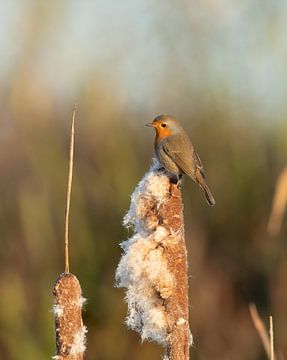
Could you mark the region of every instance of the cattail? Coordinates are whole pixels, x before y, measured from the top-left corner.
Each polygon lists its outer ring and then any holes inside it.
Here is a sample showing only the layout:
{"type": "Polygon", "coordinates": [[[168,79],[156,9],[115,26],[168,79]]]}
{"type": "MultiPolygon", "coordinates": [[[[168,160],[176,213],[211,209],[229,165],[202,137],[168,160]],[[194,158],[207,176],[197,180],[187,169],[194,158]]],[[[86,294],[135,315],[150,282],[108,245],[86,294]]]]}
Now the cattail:
{"type": "Polygon", "coordinates": [[[71,132],[70,154],[69,169],[66,210],[65,215],[65,272],[60,275],[55,284],[53,293],[55,298],[53,311],[55,316],[56,346],[56,354],[52,359],[59,360],[83,360],[83,358],[86,346],[85,347],[87,328],[83,325],[82,316],[82,307],[85,300],[82,296],[81,286],[76,276],[69,272],[69,239],[68,232],[70,203],[72,183],[74,143],[74,133],[75,109],[74,107],[71,132]]]}
{"type": "Polygon", "coordinates": [[[126,321],[127,325],[141,335],[142,340],[152,340],[157,342],[165,348],[165,358],[172,360],[189,360],[189,348],[192,343],[192,337],[189,331],[188,279],[187,257],[184,236],[184,226],[182,208],[181,192],[179,187],[171,182],[168,176],[161,170],[159,162],[155,161],[150,170],[139,183],[132,196],[130,209],[124,219],[124,226],[134,228],[134,235],[128,240],[122,243],[123,253],[116,274],[117,286],[126,288],[126,300],[128,304],[128,315],[126,321]]]}
{"type": "Polygon", "coordinates": [[[54,305],[55,324],[56,334],[56,355],[53,359],[62,360],[82,360],[85,349],[85,337],[87,330],[82,321],[82,307],[85,300],[82,296],[80,284],[77,278],[72,273],[64,273],[59,276],[54,287],[55,304],[54,305]]]}

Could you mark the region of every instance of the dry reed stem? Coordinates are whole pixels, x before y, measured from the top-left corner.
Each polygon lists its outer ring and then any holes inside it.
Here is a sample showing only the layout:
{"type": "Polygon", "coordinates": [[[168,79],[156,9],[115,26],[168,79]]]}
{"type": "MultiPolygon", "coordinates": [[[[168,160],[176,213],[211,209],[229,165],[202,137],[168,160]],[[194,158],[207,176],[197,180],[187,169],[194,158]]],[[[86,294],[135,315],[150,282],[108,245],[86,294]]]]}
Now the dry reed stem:
{"type": "Polygon", "coordinates": [[[70,139],[70,147],[69,168],[68,177],[67,196],[66,200],[65,221],[65,272],[69,274],[69,214],[70,210],[71,192],[72,187],[73,169],[74,146],[74,127],[75,123],[76,105],[74,105],[73,113],[72,118],[71,132],[70,139]]]}
{"type": "Polygon", "coordinates": [[[249,304],[249,307],[251,318],[253,322],[255,328],[260,338],[267,355],[270,360],[276,360],[276,358],[274,352],[274,342],[273,325],[273,321],[271,315],[270,318],[270,323],[269,336],[262,320],[259,315],[255,304],[249,304]]]}
{"type": "Polygon", "coordinates": [[[282,222],[286,207],[287,199],[287,168],[285,168],[279,176],[276,183],[276,187],[273,199],[272,210],[268,222],[267,229],[270,235],[275,236],[279,234],[281,228],[282,222]]]}
{"type": "Polygon", "coordinates": [[[273,360],[274,360],[274,341],[273,324],[273,319],[271,315],[269,318],[269,327],[270,343],[270,359],[273,360]]]}

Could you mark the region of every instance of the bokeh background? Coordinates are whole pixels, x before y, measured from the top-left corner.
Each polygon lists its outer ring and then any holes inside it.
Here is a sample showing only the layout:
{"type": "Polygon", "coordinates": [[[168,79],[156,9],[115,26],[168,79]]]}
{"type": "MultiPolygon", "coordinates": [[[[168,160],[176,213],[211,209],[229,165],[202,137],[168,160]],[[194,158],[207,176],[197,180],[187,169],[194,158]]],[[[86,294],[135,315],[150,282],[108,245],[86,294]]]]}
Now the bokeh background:
{"type": "Polygon", "coordinates": [[[266,324],[270,313],[274,316],[275,348],[287,357],[287,230],[286,221],[277,237],[270,237],[267,228],[276,179],[287,162],[287,41],[287,5],[286,1],[238,0],[177,0],[93,0],[46,1],[32,0],[1,1],[0,16],[0,326],[0,358],[4,360],[52,358],[55,350],[52,289],[57,276],[64,270],[63,249],[64,214],[68,165],[69,131],[73,104],[77,103],[75,166],[71,214],[71,269],[80,280],[84,295],[88,300],[83,319],[89,330],[86,360],[147,360],[160,358],[163,349],[152,343],[141,343],[138,335],[126,329],[124,319],[127,311],[123,290],[114,288],[114,275],[121,252],[119,243],[131,236],[121,225],[122,218],[129,206],[130,196],[136,184],[148,169],[153,152],[153,132],[143,125],[158,114],[167,113],[176,116],[188,131],[205,166],[209,184],[217,200],[217,206],[209,209],[196,185],[186,178],[184,182],[185,222],[190,274],[190,324],[195,343],[191,351],[193,360],[254,360],[267,358],[250,318],[248,303],[255,302],[266,324]]]}

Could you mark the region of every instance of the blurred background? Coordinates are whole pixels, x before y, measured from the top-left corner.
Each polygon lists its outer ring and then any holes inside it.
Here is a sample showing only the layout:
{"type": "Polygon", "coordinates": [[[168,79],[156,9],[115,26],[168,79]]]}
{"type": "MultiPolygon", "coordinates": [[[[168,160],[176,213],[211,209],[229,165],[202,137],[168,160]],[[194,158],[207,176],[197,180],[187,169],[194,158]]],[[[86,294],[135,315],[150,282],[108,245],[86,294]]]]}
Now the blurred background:
{"type": "Polygon", "coordinates": [[[185,217],[190,276],[190,325],[194,338],[191,354],[193,360],[257,360],[266,358],[259,338],[250,319],[248,304],[254,302],[267,325],[269,313],[274,316],[275,348],[287,357],[287,229],[286,220],[277,236],[270,236],[267,227],[276,181],[287,162],[287,41],[287,5],[285,1],[240,0],[199,1],[177,0],[70,1],[2,0],[0,18],[0,322],[0,358],[6,360],[52,358],[55,349],[52,288],[55,280],[64,269],[63,242],[70,127],[73,104],[77,103],[75,166],[72,198],[70,235],[71,247],[71,270],[80,280],[84,295],[88,300],[83,319],[89,330],[86,360],[141,360],[160,359],[163,350],[154,343],[141,343],[139,336],[124,326],[127,307],[124,301],[124,290],[114,288],[114,276],[121,252],[119,243],[131,236],[121,225],[122,219],[129,206],[130,194],[149,167],[153,151],[153,131],[143,126],[161,113],[170,114],[178,118],[189,133],[206,169],[208,182],[218,204],[213,208],[208,207],[199,189],[187,178],[184,182],[185,217]]]}

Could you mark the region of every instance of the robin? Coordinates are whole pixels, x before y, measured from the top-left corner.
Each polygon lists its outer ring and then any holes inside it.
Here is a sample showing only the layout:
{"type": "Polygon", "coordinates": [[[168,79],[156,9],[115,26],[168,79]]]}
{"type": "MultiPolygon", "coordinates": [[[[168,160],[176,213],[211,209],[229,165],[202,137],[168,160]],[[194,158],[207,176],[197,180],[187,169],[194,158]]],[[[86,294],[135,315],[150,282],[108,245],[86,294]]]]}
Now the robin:
{"type": "Polygon", "coordinates": [[[155,128],[156,134],[154,145],[156,155],[160,163],[165,169],[169,173],[174,176],[179,180],[182,174],[185,174],[192,178],[199,185],[202,190],[209,205],[215,205],[215,201],[211,192],[206,184],[204,170],[201,161],[188,136],[177,120],[170,116],[166,115],[160,115],[154,119],[151,123],[145,124],[155,128]]]}

